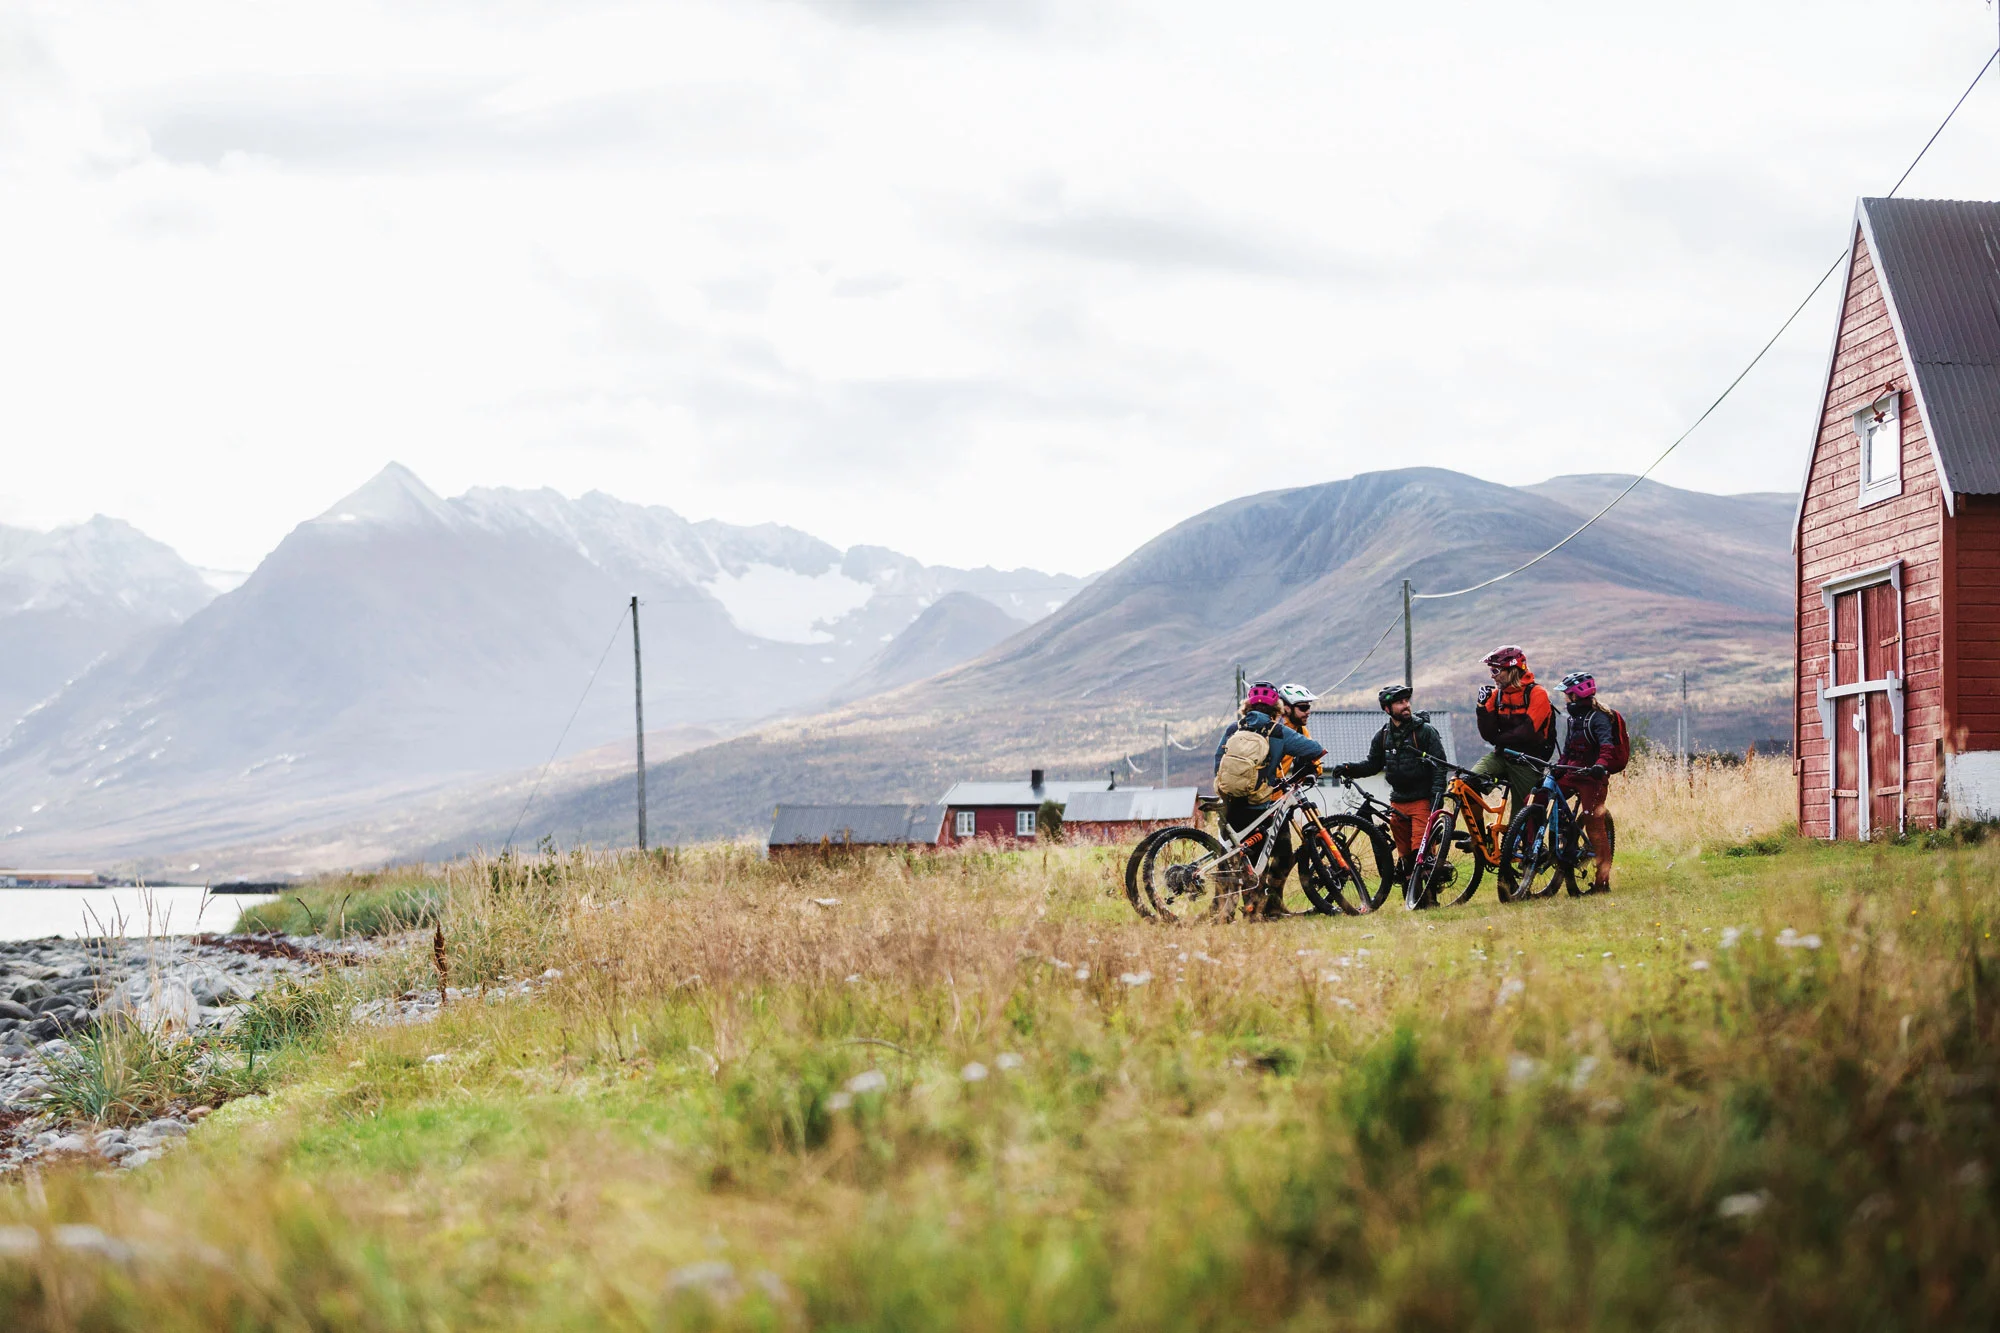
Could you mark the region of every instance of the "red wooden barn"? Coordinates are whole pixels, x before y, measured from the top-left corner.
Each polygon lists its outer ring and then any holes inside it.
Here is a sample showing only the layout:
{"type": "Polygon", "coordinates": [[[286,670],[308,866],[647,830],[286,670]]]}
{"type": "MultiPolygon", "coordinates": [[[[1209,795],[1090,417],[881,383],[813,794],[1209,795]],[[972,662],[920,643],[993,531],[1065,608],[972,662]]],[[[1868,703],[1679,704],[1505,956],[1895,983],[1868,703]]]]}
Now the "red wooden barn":
{"type": "Polygon", "coordinates": [[[1862,838],[2000,812],[2000,203],[1863,199],[1857,207],[1841,305],[1795,530],[1797,594],[1794,733],[1800,830],[1811,837],[1862,838]]]}

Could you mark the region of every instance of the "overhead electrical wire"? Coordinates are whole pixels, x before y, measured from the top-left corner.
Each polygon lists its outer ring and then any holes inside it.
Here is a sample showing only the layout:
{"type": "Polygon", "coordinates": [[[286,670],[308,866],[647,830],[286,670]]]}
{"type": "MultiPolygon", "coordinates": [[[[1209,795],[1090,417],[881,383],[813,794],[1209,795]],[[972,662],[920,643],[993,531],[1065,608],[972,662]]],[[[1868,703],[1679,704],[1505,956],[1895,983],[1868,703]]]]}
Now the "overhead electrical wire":
{"type": "MultiPolygon", "coordinates": [[[[1849,257],[1845,247],[1765,343],[1684,432],[1674,439],[1649,465],[1607,503],[1559,541],[1517,567],[1464,588],[1434,593],[1410,593],[1411,600],[1441,600],[1466,595],[1505,581],[1540,563],[1573,541],[1630,494],[1722,405],[1779,341],[1849,257]]],[[[2000,58],[2000,46],[1996,46],[1887,194],[1894,198],[1981,81],[2000,58]]],[[[1345,674],[1319,692],[1330,693],[1346,683],[1365,665],[1404,616],[1400,610],[1373,644],[1345,674]]]]}
{"type": "Polygon", "coordinates": [[[547,771],[559,752],[611,650],[630,612],[629,606],[622,609],[604,649],[550,755],[538,771],[528,796],[507,835],[503,847],[510,847],[516,832],[530,807],[547,771]]]}
{"type": "MultiPolygon", "coordinates": [[[[1723,404],[1787,331],[1847,259],[1848,250],[1843,248],[1805,296],[1737,375],[1680,436],[1674,439],[1641,473],[1591,517],[1559,541],[1516,568],[1464,588],[1439,593],[1412,593],[1413,600],[1438,600],[1461,596],[1492,586],[1529,569],[1573,541],[1631,493],[1723,404]]],[[[1946,128],[1969,96],[2000,56],[2000,47],[1996,47],[1886,196],[1894,197],[1946,128]]]]}

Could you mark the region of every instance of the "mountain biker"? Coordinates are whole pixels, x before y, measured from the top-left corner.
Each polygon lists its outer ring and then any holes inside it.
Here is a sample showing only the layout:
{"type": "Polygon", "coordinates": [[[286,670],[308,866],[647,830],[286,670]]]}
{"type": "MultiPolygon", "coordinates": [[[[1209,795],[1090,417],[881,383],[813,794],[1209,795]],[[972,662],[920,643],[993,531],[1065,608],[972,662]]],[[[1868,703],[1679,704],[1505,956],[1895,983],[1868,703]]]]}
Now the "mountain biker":
{"type": "MultiPolygon", "coordinates": [[[[1294,683],[1285,683],[1276,687],[1283,710],[1279,720],[1302,736],[1310,737],[1309,726],[1311,709],[1317,697],[1308,687],[1294,683]]],[[[1282,782],[1290,775],[1293,763],[1291,757],[1287,756],[1278,763],[1278,780],[1282,782]]]]}
{"type": "Polygon", "coordinates": [[[1609,776],[1606,766],[1614,764],[1617,751],[1616,732],[1610,713],[1598,705],[1596,683],[1591,672],[1575,671],[1562,678],[1569,721],[1560,763],[1570,766],[1556,773],[1559,788],[1577,796],[1581,821],[1595,851],[1596,863],[1591,893],[1610,892],[1613,854],[1605,813],[1609,776]]]}
{"type": "Polygon", "coordinates": [[[1446,754],[1439,731],[1426,719],[1414,714],[1411,686],[1399,683],[1380,688],[1377,701],[1389,719],[1375,734],[1365,760],[1338,765],[1332,772],[1345,779],[1385,774],[1390,785],[1391,833],[1399,860],[1405,873],[1421,842],[1432,812],[1442,801],[1446,784],[1446,754]]]}
{"type": "MultiPolygon", "coordinates": [[[[1269,757],[1260,778],[1265,785],[1275,785],[1282,765],[1318,764],[1326,752],[1322,745],[1278,720],[1287,707],[1276,686],[1260,680],[1248,689],[1240,718],[1226,729],[1215,753],[1214,766],[1218,773],[1230,738],[1245,729],[1266,737],[1270,745],[1269,757]]],[[[1266,917],[1287,915],[1282,902],[1283,886],[1294,858],[1288,824],[1273,831],[1267,826],[1256,831],[1245,844],[1252,859],[1258,854],[1257,843],[1268,834],[1275,832],[1275,841],[1261,887],[1263,900],[1253,908],[1254,914],[1266,917]]],[[[1239,833],[1250,826],[1269,808],[1270,802],[1257,802],[1246,798],[1226,797],[1222,816],[1228,828],[1239,833]]]]}
{"type": "Polygon", "coordinates": [[[1476,714],[1479,735],[1495,748],[1476,763],[1472,771],[1484,778],[1504,781],[1512,793],[1512,809],[1519,810],[1541,778],[1534,766],[1506,757],[1501,750],[1515,750],[1546,761],[1555,751],[1555,711],[1547,690],[1536,682],[1521,647],[1505,644],[1484,658],[1493,680],[1479,692],[1476,714]]]}

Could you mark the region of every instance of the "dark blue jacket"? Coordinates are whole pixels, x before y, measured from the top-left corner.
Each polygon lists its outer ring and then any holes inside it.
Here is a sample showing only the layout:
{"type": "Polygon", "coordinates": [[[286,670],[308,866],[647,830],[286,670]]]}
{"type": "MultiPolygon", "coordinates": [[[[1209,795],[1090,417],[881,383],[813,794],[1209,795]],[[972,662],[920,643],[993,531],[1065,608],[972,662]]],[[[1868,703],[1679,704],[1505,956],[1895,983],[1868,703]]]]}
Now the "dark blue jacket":
{"type": "MultiPolygon", "coordinates": [[[[1270,754],[1265,768],[1260,774],[1260,781],[1267,784],[1274,782],[1278,762],[1288,754],[1295,760],[1294,771],[1321,759],[1326,753],[1325,746],[1274,720],[1270,714],[1258,709],[1244,715],[1245,722],[1253,717],[1259,719],[1257,730],[1262,731],[1265,723],[1269,723],[1270,754]]],[[[1215,752],[1211,772],[1218,770],[1227,742],[1242,727],[1240,721],[1231,723],[1224,732],[1215,752]]]]}

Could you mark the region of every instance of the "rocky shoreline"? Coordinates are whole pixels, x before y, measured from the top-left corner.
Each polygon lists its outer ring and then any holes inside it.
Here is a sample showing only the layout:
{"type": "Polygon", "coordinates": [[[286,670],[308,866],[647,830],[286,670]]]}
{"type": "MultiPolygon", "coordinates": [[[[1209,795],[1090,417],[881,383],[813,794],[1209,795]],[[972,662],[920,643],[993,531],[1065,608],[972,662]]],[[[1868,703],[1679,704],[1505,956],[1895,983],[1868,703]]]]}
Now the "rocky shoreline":
{"type": "Polygon", "coordinates": [[[44,1116],[35,1098],[46,1088],[45,1062],[66,1052],[70,1042],[115,1015],[126,1015],[146,1026],[168,1025],[187,1032],[227,1029],[246,1001],[281,977],[297,976],[378,953],[379,946],[363,941],[264,935],[228,936],[205,935],[185,938],[0,941],[0,1173],[45,1155],[88,1154],[127,1168],[151,1160],[183,1137],[207,1110],[200,1107],[125,1128],[64,1130],[44,1116]]]}

